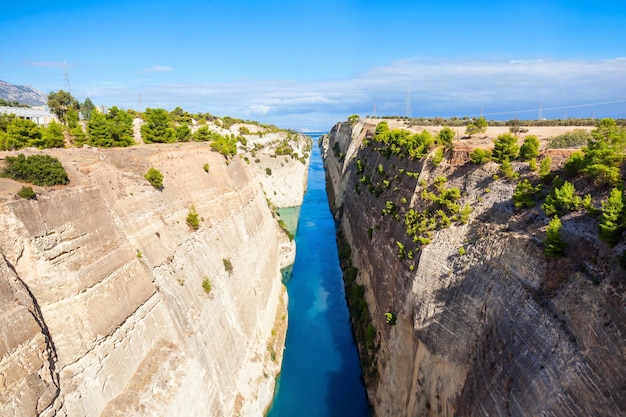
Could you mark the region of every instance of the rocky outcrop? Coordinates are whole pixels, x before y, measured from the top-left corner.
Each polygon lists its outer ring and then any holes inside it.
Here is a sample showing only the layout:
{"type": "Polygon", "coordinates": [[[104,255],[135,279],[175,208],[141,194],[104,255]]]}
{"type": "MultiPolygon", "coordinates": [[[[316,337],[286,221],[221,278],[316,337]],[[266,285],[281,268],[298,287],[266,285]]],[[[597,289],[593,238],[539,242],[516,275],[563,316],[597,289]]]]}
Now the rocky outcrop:
{"type": "MultiPolygon", "coordinates": [[[[623,247],[610,248],[597,239],[597,220],[575,213],[564,216],[562,234],[569,247],[565,259],[545,258],[542,245],[547,219],[540,208],[516,211],[511,200],[514,183],[493,177],[499,170],[495,163],[479,166],[464,163],[468,157],[457,150],[436,167],[429,158],[423,162],[395,156],[386,157],[363,143],[373,136],[376,121],[362,120],[354,124],[339,123],[322,142],[327,172],[327,190],[342,235],[351,246],[351,262],[358,270],[355,281],[362,286],[375,333],[373,347],[360,340],[361,357],[375,357],[365,372],[369,398],[378,416],[537,416],[621,415],[626,412],[626,312],[624,271],[616,260],[623,247]],[[461,190],[460,202],[473,207],[468,223],[457,222],[434,232],[430,243],[421,247],[407,237],[403,214],[424,204],[422,191],[432,191],[436,176],[447,177],[447,185],[461,190]],[[387,312],[395,314],[396,325],[387,324],[387,312]],[[398,216],[394,217],[388,207],[396,207],[398,216]]],[[[515,165],[524,174],[524,167],[515,165]]]]}
{"type": "MultiPolygon", "coordinates": [[[[70,186],[43,189],[36,186],[37,200],[24,200],[14,196],[21,184],[0,177],[0,298],[2,302],[0,352],[0,415],[24,416],[234,415],[261,416],[272,400],[275,378],[279,371],[286,328],[286,295],[279,271],[286,256],[279,248],[293,248],[277,223],[259,182],[243,157],[227,161],[204,144],[189,143],[104,150],[89,148],[46,151],[61,160],[70,176],[70,186]],[[163,189],[155,189],[142,177],[150,166],[158,169],[164,176],[163,189]],[[201,218],[199,230],[193,231],[185,223],[192,204],[201,218]]],[[[304,178],[296,177],[294,182],[303,184],[304,178]]]]}
{"type": "Polygon", "coordinates": [[[0,98],[10,101],[14,101],[31,106],[44,106],[47,102],[47,95],[41,91],[34,88],[34,87],[27,85],[16,85],[0,80],[0,98]]]}

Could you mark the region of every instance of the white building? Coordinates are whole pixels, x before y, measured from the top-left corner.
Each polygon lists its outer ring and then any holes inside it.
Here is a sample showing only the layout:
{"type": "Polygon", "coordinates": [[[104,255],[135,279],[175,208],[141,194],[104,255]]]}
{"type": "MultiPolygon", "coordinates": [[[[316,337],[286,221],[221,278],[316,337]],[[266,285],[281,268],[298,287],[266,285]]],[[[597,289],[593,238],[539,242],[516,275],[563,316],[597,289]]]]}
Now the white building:
{"type": "Polygon", "coordinates": [[[57,118],[45,107],[29,108],[16,107],[0,106],[0,114],[14,114],[16,117],[24,119],[31,120],[39,125],[47,125],[57,118]]]}

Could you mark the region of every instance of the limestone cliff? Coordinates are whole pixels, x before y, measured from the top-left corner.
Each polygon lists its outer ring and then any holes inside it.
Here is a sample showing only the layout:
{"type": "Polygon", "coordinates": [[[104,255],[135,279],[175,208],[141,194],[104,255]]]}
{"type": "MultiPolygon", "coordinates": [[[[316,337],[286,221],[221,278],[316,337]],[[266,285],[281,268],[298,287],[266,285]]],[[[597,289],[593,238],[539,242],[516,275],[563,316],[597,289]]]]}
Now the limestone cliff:
{"type": "MultiPolygon", "coordinates": [[[[183,144],[141,146],[125,149],[66,149],[45,151],[59,159],[70,175],[70,185],[47,188],[35,187],[37,200],[25,200],[14,196],[21,184],[0,177],[0,298],[3,307],[0,316],[0,415],[25,416],[104,416],[231,415],[261,416],[273,397],[275,378],[280,368],[286,328],[286,295],[279,270],[294,254],[280,252],[280,246],[292,251],[293,245],[277,224],[259,180],[242,155],[228,162],[205,144],[183,144]],[[164,176],[163,189],[154,188],[142,177],[150,166],[159,169],[164,176]],[[193,204],[201,218],[199,230],[193,232],[186,224],[186,217],[193,204]],[[210,293],[203,290],[203,281],[211,284],[210,293]]],[[[304,191],[306,164],[293,160],[290,180],[304,191]]],[[[290,203],[300,204],[297,195],[290,203]]],[[[22,150],[27,154],[39,151],[22,150]]],[[[277,182],[281,173],[274,173],[277,182]]]]}
{"type": "MultiPolygon", "coordinates": [[[[592,416],[613,416],[626,414],[626,345],[625,272],[618,264],[616,255],[625,247],[610,248],[597,238],[597,220],[575,213],[563,217],[563,235],[568,247],[565,259],[546,258],[542,247],[547,219],[540,208],[515,211],[511,198],[515,183],[493,177],[499,171],[495,162],[480,166],[468,164],[468,150],[455,150],[436,167],[428,157],[425,161],[383,155],[365,144],[374,134],[377,120],[361,120],[356,123],[339,123],[323,141],[328,193],[342,238],[349,243],[348,249],[339,247],[345,257],[343,266],[355,266],[345,277],[356,274],[356,286],[361,285],[372,325],[371,340],[359,340],[370,402],[378,416],[592,416]],[[403,214],[426,203],[422,193],[435,190],[433,183],[438,176],[448,178],[448,184],[461,190],[460,202],[473,208],[468,220],[433,232],[430,244],[418,245],[408,239],[403,214]],[[387,324],[387,312],[395,314],[396,325],[387,324]]],[[[349,299],[360,293],[348,291],[349,299]]],[[[514,166],[524,174],[525,167],[514,166]]]]}

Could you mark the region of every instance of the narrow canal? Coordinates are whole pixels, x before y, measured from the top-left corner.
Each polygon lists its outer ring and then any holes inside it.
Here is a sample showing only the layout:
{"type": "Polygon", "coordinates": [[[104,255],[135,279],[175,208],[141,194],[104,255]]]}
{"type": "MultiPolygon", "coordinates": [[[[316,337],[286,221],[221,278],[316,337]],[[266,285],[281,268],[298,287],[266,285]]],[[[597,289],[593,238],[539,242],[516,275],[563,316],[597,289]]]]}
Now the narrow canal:
{"type": "Polygon", "coordinates": [[[335,239],[335,227],[325,189],[325,173],[317,141],[318,137],[313,137],[314,142],[307,189],[300,212],[296,236],[297,252],[292,274],[285,280],[289,297],[289,321],[281,375],[278,380],[275,398],[267,417],[347,417],[368,417],[370,413],[362,380],[357,350],[352,334],[335,239]]]}

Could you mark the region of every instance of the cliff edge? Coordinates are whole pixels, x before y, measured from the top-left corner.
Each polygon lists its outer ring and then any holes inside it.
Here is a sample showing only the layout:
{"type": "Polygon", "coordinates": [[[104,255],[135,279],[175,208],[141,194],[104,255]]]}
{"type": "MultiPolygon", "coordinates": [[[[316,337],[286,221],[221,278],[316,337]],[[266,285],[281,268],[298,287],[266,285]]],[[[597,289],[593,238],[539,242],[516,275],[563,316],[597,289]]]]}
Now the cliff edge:
{"type": "MultiPolygon", "coordinates": [[[[502,177],[497,163],[469,164],[470,141],[460,140],[436,163],[434,151],[420,159],[401,157],[402,150],[390,151],[387,145],[373,142],[379,120],[362,120],[337,124],[322,141],[330,203],[338,223],[338,242],[345,283],[370,401],[378,416],[578,416],[583,415],[608,416],[623,415],[626,411],[626,273],[619,264],[617,255],[624,249],[624,243],[612,248],[598,239],[598,220],[574,211],[563,217],[562,235],[567,247],[565,258],[546,258],[543,249],[548,219],[540,207],[516,210],[511,199],[516,183],[502,177]]],[[[525,164],[514,162],[513,169],[526,178],[534,175],[525,164]]],[[[555,166],[559,163],[558,151],[553,158],[555,166]]]]}

